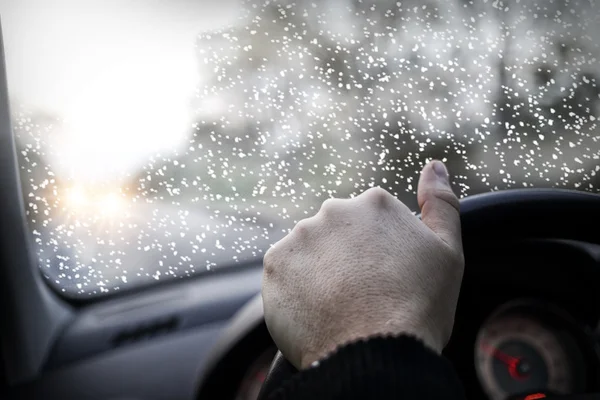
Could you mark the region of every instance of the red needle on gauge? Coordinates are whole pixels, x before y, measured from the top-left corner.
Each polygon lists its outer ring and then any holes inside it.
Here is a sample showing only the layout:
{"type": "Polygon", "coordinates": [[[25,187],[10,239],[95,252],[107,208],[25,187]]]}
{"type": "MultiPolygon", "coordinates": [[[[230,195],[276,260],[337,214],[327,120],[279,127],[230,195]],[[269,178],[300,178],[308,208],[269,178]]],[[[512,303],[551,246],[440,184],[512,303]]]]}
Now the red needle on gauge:
{"type": "Polygon", "coordinates": [[[518,380],[522,380],[527,378],[527,375],[519,371],[518,367],[522,361],[520,358],[511,356],[507,354],[495,347],[483,341],[480,345],[481,350],[505,364],[508,368],[509,373],[512,378],[518,380]]]}

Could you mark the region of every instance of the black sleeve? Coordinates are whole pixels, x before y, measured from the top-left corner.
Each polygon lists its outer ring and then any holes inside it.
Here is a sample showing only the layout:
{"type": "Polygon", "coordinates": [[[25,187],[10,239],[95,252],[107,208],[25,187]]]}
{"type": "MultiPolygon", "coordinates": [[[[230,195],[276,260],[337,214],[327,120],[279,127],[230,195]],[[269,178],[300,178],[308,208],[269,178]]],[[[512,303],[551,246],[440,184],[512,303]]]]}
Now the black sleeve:
{"type": "Polygon", "coordinates": [[[289,400],[302,399],[307,400],[387,399],[417,400],[428,399],[463,400],[465,396],[461,383],[454,369],[448,360],[425,347],[421,342],[413,337],[404,335],[396,337],[378,337],[360,341],[344,346],[312,368],[300,371],[269,395],[268,400],[289,400]]]}

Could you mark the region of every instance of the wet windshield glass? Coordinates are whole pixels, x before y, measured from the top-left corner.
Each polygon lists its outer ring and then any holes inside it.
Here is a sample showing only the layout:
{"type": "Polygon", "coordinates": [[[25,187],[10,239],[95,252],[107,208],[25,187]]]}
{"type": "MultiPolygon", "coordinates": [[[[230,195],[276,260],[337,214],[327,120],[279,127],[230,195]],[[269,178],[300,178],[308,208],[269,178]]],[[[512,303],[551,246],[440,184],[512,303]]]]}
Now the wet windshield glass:
{"type": "Polygon", "coordinates": [[[122,1],[29,0],[18,2],[1,1],[11,102],[26,209],[40,268],[49,283],[67,295],[87,297],[255,261],[299,220],[313,214],[327,197],[350,197],[376,185],[386,189],[417,211],[415,193],[419,171],[427,161],[437,157],[447,163],[455,190],[462,196],[511,188],[554,187],[597,192],[600,150],[598,129],[600,9],[593,1],[542,0],[478,1],[301,0],[251,1],[224,0],[209,7],[191,0],[132,0],[122,1]]]}

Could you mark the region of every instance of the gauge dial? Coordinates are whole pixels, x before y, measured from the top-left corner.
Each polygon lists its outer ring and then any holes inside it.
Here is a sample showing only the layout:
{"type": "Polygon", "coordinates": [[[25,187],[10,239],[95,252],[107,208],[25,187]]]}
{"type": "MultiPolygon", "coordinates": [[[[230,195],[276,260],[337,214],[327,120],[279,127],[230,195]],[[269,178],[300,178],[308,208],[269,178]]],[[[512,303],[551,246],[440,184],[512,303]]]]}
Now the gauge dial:
{"type": "Polygon", "coordinates": [[[549,328],[534,319],[517,315],[503,315],[490,320],[481,328],[476,341],[475,358],[476,372],[487,395],[494,400],[504,400],[510,396],[536,392],[546,392],[560,394],[570,393],[572,384],[572,377],[569,357],[556,334],[549,328]]]}

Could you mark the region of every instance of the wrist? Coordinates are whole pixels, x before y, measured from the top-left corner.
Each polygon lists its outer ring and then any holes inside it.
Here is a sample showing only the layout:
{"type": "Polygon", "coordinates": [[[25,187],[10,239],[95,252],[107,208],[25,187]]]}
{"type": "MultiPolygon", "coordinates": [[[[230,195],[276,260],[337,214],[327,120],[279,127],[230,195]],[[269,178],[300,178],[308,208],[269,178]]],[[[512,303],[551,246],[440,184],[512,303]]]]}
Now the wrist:
{"type": "Polygon", "coordinates": [[[317,351],[306,352],[301,358],[299,368],[303,370],[318,366],[320,362],[324,361],[343,347],[365,340],[369,340],[374,338],[395,337],[406,336],[411,337],[421,342],[430,350],[439,355],[442,353],[443,347],[440,343],[430,331],[425,329],[419,329],[406,327],[402,329],[384,330],[362,335],[358,334],[342,340],[333,341],[326,347],[317,351]]]}

